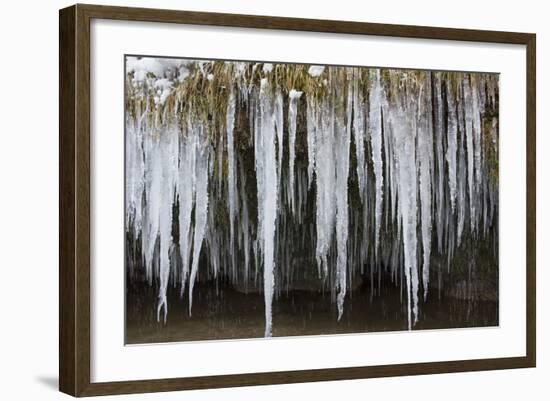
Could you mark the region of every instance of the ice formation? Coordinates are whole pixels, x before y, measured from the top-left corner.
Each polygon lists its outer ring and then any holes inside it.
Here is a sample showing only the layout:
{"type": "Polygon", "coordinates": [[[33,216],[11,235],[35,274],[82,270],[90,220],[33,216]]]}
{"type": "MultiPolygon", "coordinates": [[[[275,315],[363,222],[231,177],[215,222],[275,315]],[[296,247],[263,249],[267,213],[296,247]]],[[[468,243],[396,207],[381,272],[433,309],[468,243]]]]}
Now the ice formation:
{"type": "MultiPolygon", "coordinates": [[[[126,227],[128,239],[127,264],[132,275],[141,267],[146,281],[157,290],[156,319],[165,322],[169,319],[168,291],[171,283],[183,295],[188,290],[188,308],[191,315],[195,283],[222,277],[245,291],[262,291],[265,304],[265,337],[273,335],[273,305],[281,291],[292,290],[297,271],[312,270],[321,290],[330,291],[338,321],[345,312],[352,282],[356,276],[369,277],[372,294],[382,275],[389,274],[403,294],[406,326],[411,330],[422,316],[422,303],[428,299],[431,274],[449,269],[459,248],[471,253],[473,244],[498,231],[498,76],[491,74],[393,70],[389,69],[263,64],[127,57],[126,70],[126,227]]],[[[496,256],[499,244],[495,241],[492,251],[496,256]]]]}
{"type": "Polygon", "coordinates": [[[372,71],[369,101],[369,115],[368,122],[372,151],[372,161],[375,178],[375,233],[374,235],[375,241],[374,249],[377,254],[379,241],[382,212],[383,186],[382,144],[382,119],[381,114],[382,110],[381,100],[383,96],[380,84],[380,70],[377,69],[372,71]]]}
{"type": "Polygon", "coordinates": [[[261,82],[260,95],[260,131],[257,137],[258,141],[254,146],[257,150],[256,159],[256,172],[258,179],[258,200],[258,207],[262,222],[259,236],[263,262],[264,274],[265,326],[265,336],[269,338],[272,334],[272,305],[274,292],[275,246],[275,233],[277,214],[278,178],[276,148],[275,121],[273,111],[273,100],[270,94],[270,87],[265,77],[261,82]]]}
{"type": "MultiPolygon", "coordinates": [[[[288,124],[288,132],[289,140],[288,139],[289,154],[289,203],[291,207],[292,213],[295,213],[295,173],[294,169],[295,161],[296,123],[298,102],[302,94],[302,92],[292,89],[289,94],[288,124]]],[[[279,149],[283,149],[281,145],[279,149]]]]}
{"type": "Polygon", "coordinates": [[[228,175],[227,182],[228,191],[230,240],[231,247],[233,247],[234,239],[234,223],[236,211],[236,187],[235,164],[234,139],[233,135],[235,115],[235,96],[233,92],[231,92],[229,97],[226,114],[227,152],[228,175]]]}

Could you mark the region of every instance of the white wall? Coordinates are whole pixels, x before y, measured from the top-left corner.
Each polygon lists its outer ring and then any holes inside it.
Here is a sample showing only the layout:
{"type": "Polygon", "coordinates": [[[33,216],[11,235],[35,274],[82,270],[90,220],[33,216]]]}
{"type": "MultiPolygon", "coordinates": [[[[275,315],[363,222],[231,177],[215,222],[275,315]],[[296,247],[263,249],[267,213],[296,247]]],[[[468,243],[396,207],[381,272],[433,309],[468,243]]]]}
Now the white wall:
{"type": "MultiPolygon", "coordinates": [[[[67,1],[51,0],[47,1],[10,1],[3,4],[0,26],[1,31],[0,84],[0,270],[5,273],[0,275],[0,383],[0,394],[2,399],[60,399],[66,397],[57,392],[57,291],[58,287],[57,264],[58,233],[57,229],[58,97],[58,9],[71,4],[67,1]]],[[[550,167],[550,160],[544,155],[550,141],[545,134],[550,128],[545,112],[549,107],[549,81],[550,61],[548,57],[550,31],[544,2],[532,0],[517,2],[459,0],[444,4],[440,1],[378,1],[370,3],[354,0],[340,0],[336,3],[319,1],[311,2],[293,0],[261,1],[232,0],[228,1],[201,0],[119,1],[114,4],[120,5],[317,18],[533,32],[537,33],[538,105],[538,205],[538,368],[519,370],[305,384],[120,397],[116,399],[173,400],[185,398],[189,400],[276,400],[306,397],[329,401],[342,396],[349,400],[407,397],[411,399],[436,400],[494,399],[511,400],[521,399],[548,400],[550,391],[547,381],[550,376],[550,348],[546,346],[544,336],[550,322],[546,312],[550,299],[543,291],[549,255],[546,225],[550,223],[546,204],[550,194],[545,173],[550,167]]]]}

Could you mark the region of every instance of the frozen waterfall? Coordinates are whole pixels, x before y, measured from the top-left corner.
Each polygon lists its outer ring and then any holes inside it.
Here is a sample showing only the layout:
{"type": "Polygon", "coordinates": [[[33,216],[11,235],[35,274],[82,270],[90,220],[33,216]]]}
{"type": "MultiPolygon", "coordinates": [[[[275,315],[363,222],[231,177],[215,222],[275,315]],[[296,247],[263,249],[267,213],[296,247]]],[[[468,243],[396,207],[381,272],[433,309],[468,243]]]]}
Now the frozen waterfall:
{"type": "MultiPolygon", "coordinates": [[[[403,295],[403,319],[410,330],[422,317],[422,303],[432,296],[433,276],[470,263],[455,257],[459,250],[474,252],[473,244],[498,233],[498,75],[490,74],[347,67],[174,60],[154,63],[128,58],[126,100],[126,232],[133,245],[127,253],[128,268],[134,275],[136,267],[143,268],[145,281],[156,290],[156,320],[165,322],[170,318],[167,294],[171,285],[178,289],[191,314],[199,283],[223,279],[240,290],[262,292],[265,304],[265,337],[271,336],[276,328],[273,307],[282,291],[291,291],[298,278],[311,273],[319,291],[329,291],[334,307],[334,318],[340,320],[347,308],[354,280],[361,276],[369,282],[372,293],[383,275],[388,275],[403,295]]],[[[498,254],[498,243],[491,251],[498,254]]]]}

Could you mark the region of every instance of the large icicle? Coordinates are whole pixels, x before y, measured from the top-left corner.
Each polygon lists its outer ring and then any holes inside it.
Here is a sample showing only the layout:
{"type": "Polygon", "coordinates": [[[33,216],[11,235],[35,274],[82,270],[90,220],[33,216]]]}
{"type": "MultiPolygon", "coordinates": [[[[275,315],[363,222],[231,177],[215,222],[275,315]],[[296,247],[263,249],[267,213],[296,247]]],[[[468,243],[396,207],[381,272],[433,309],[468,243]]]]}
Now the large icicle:
{"type": "Polygon", "coordinates": [[[161,136],[159,140],[160,144],[161,166],[160,200],[162,207],[160,208],[159,225],[160,263],[160,285],[158,297],[157,314],[157,321],[160,321],[160,314],[163,309],[163,320],[166,322],[168,307],[166,295],[170,271],[170,250],[172,246],[172,204],[174,199],[178,157],[178,138],[177,133],[173,130],[167,130],[161,136]]]}
{"type": "Polygon", "coordinates": [[[372,147],[372,159],[375,176],[375,255],[378,252],[382,214],[383,188],[382,142],[382,129],[381,102],[382,90],[380,84],[380,70],[376,68],[371,75],[371,81],[369,101],[369,131],[372,147]]]}
{"type": "Polygon", "coordinates": [[[141,125],[141,115],[135,123],[127,122],[126,147],[126,169],[125,173],[126,181],[126,201],[129,212],[127,216],[127,224],[132,224],[134,229],[134,235],[137,237],[142,228],[142,200],[145,184],[144,180],[145,176],[145,163],[143,155],[143,129],[141,125]]]}
{"type": "Polygon", "coordinates": [[[194,135],[194,131],[190,121],[185,137],[181,139],[180,148],[180,160],[177,185],[177,192],[179,203],[179,246],[182,263],[180,276],[181,284],[180,296],[183,296],[189,272],[189,262],[191,221],[194,199],[195,201],[195,188],[197,139],[194,135]]]}
{"type": "Polygon", "coordinates": [[[229,217],[230,237],[230,246],[233,250],[234,238],[234,223],[237,205],[236,194],[237,189],[236,187],[235,164],[234,137],[233,133],[235,122],[235,114],[236,106],[235,95],[232,89],[230,93],[227,106],[226,117],[226,128],[227,150],[228,174],[227,182],[228,188],[229,217]]]}
{"type": "MultiPolygon", "coordinates": [[[[337,285],[338,293],[337,297],[338,317],[338,321],[342,318],[347,285],[346,279],[347,275],[347,246],[349,225],[348,216],[348,185],[349,163],[349,154],[351,130],[352,106],[353,108],[352,86],[350,81],[348,88],[347,103],[346,108],[347,112],[345,125],[344,126],[343,116],[336,116],[335,121],[336,149],[336,204],[337,208],[336,223],[337,257],[337,285]]],[[[344,103],[342,98],[335,101],[344,103]]]]}
{"type": "Polygon", "coordinates": [[[448,107],[447,120],[448,124],[447,131],[447,145],[446,158],[448,167],[449,175],[448,179],[451,204],[451,208],[454,214],[456,202],[457,181],[456,168],[457,146],[457,125],[456,102],[451,87],[447,84],[447,101],[448,107]]]}
{"type": "Polygon", "coordinates": [[[315,153],[316,161],[323,161],[315,163],[316,197],[316,230],[317,234],[316,245],[316,257],[319,270],[327,277],[328,271],[327,259],[329,250],[332,243],[336,210],[336,197],[334,189],[336,182],[336,178],[334,164],[335,158],[333,109],[329,105],[327,99],[320,102],[315,102],[315,107],[321,115],[321,125],[315,130],[315,153]]]}
{"type": "Polygon", "coordinates": [[[147,184],[146,193],[147,198],[146,220],[147,222],[144,228],[144,233],[146,276],[151,285],[153,278],[153,262],[157,240],[159,234],[160,216],[160,209],[163,207],[161,194],[162,184],[162,168],[160,146],[159,141],[154,139],[151,135],[148,135],[145,143],[146,149],[145,153],[146,157],[146,180],[147,184]]]}
{"type": "Polygon", "coordinates": [[[393,105],[390,109],[390,120],[398,162],[397,166],[398,194],[398,211],[402,226],[402,230],[404,254],[404,269],[406,278],[408,323],[409,331],[414,325],[418,317],[418,281],[417,258],[417,188],[415,142],[415,134],[416,130],[414,126],[416,121],[415,114],[411,109],[413,105],[407,104],[408,100],[400,97],[397,105],[393,105]]]}
{"type": "MultiPolygon", "coordinates": [[[[189,282],[189,314],[190,316],[193,302],[193,289],[198,271],[199,259],[206,228],[208,207],[208,201],[209,159],[208,149],[204,144],[200,144],[197,155],[196,166],[196,180],[194,226],[193,251],[193,255],[192,264],[189,282]]],[[[202,137],[202,133],[205,128],[200,125],[200,132],[199,137],[202,137]]]]}
{"type": "Polygon", "coordinates": [[[245,189],[245,177],[243,165],[242,161],[239,165],[240,183],[241,192],[244,196],[241,197],[242,203],[242,207],[240,223],[240,229],[243,243],[242,247],[244,252],[244,271],[245,289],[248,284],[249,276],[249,270],[250,244],[249,221],[248,203],[246,194],[245,189]]]}
{"type": "Polygon", "coordinates": [[[474,191],[475,187],[474,180],[474,154],[473,121],[473,116],[474,112],[473,107],[471,89],[466,74],[463,80],[464,102],[465,126],[467,156],[468,196],[470,207],[470,229],[472,233],[474,232],[476,211],[474,196],[474,191]]]}
{"type": "Polygon", "coordinates": [[[474,154],[475,178],[475,194],[471,195],[475,200],[475,209],[477,213],[474,215],[475,219],[475,224],[476,228],[479,217],[479,213],[482,207],[480,203],[482,198],[482,187],[481,152],[481,124],[479,104],[480,102],[475,79],[473,75],[471,75],[471,82],[470,87],[472,98],[471,97],[472,109],[472,126],[473,132],[474,154]]]}
{"type": "Polygon", "coordinates": [[[428,292],[430,260],[431,251],[432,225],[432,198],[431,175],[433,167],[433,144],[430,120],[432,118],[431,114],[430,99],[430,83],[425,79],[419,100],[419,122],[417,128],[417,159],[419,174],[419,192],[423,256],[422,273],[424,300],[426,300],[428,292]]]}
{"type": "Polygon", "coordinates": [[[464,124],[464,117],[462,89],[462,85],[460,85],[457,90],[458,101],[457,104],[458,130],[459,134],[457,142],[458,146],[457,177],[457,246],[460,246],[465,223],[466,213],[467,172],[467,166],[465,152],[465,147],[466,137],[464,124]]]}
{"type": "Polygon", "coordinates": [[[295,172],[294,174],[295,157],[296,126],[298,101],[302,94],[302,92],[292,89],[289,93],[288,129],[289,139],[289,202],[293,216],[296,212],[295,189],[295,172]]]}
{"type": "Polygon", "coordinates": [[[353,123],[354,139],[356,151],[358,184],[360,199],[364,201],[366,180],[365,147],[365,107],[362,93],[360,92],[359,85],[359,78],[354,75],[353,84],[353,123]]]}
{"type": "Polygon", "coordinates": [[[274,248],[277,211],[278,184],[276,151],[275,142],[275,122],[273,116],[273,101],[271,91],[267,81],[264,77],[261,82],[260,97],[260,115],[261,123],[260,132],[257,136],[255,144],[259,216],[262,216],[261,232],[259,232],[263,257],[264,277],[265,327],[264,337],[272,337],[272,306],[274,291],[275,250],[274,248]]]}
{"type": "Polygon", "coordinates": [[[444,164],[445,154],[443,149],[444,135],[442,89],[442,76],[441,72],[434,72],[434,87],[433,85],[434,96],[435,136],[434,134],[435,144],[435,165],[434,173],[435,205],[435,219],[438,244],[439,253],[443,251],[443,241],[445,229],[444,218],[445,205],[444,200],[444,164]]]}

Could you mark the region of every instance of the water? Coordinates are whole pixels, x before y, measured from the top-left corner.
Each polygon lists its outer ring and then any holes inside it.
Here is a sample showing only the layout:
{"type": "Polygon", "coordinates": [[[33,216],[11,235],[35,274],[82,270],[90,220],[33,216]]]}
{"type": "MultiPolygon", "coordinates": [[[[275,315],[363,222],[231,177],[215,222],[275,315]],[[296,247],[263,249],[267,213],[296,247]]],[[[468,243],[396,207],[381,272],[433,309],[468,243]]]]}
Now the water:
{"type": "MultiPolygon", "coordinates": [[[[257,292],[245,293],[236,290],[227,284],[221,285],[210,282],[196,285],[192,317],[188,316],[187,303],[180,300],[177,289],[169,289],[167,295],[170,306],[170,317],[166,324],[157,322],[152,304],[157,296],[146,284],[132,287],[127,297],[127,311],[126,344],[133,344],[209,340],[258,338],[264,336],[264,310],[263,295],[257,292]]],[[[389,285],[382,287],[380,294],[371,298],[369,281],[365,281],[362,286],[352,291],[341,319],[337,320],[338,310],[326,292],[297,290],[284,293],[273,302],[273,326],[272,333],[273,337],[290,336],[343,334],[408,330],[406,307],[402,302],[399,288],[389,285]]],[[[468,300],[448,296],[440,298],[434,288],[423,305],[415,330],[498,326],[498,302],[494,300],[468,300]]]]}

